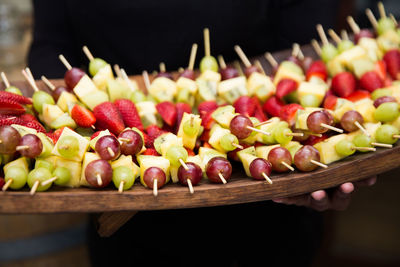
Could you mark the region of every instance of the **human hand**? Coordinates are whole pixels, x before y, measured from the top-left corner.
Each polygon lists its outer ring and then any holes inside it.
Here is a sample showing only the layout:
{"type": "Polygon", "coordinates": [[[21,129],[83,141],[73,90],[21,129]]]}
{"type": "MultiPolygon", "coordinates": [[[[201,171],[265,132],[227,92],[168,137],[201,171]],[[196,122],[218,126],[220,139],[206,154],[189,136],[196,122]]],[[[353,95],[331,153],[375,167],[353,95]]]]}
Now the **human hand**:
{"type": "Polygon", "coordinates": [[[279,203],[290,205],[305,206],[313,209],[319,211],[323,211],[331,209],[334,210],[345,210],[350,203],[351,199],[351,193],[357,188],[363,186],[371,186],[375,184],[377,180],[376,176],[352,183],[351,182],[345,183],[335,188],[332,194],[330,195],[324,190],[319,190],[312,193],[291,197],[276,199],[273,200],[274,202],[279,203]]]}

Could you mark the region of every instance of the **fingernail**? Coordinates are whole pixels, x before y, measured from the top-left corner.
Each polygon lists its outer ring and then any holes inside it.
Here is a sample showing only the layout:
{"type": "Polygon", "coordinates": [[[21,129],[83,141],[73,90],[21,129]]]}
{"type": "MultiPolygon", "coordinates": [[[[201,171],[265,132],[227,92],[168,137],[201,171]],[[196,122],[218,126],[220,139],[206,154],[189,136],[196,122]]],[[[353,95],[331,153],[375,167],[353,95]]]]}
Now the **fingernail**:
{"type": "Polygon", "coordinates": [[[311,194],[311,195],[314,200],[319,201],[323,200],[326,196],[326,195],[325,191],[321,190],[317,191],[316,191],[311,194]]]}
{"type": "Polygon", "coordinates": [[[283,201],[283,199],[273,199],[272,201],[276,203],[282,203],[283,201]]]}
{"type": "Polygon", "coordinates": [[[377,178],[373,178],[368,181],[368,186],[371,186],[375,184],[377,180],[377,178]]]}

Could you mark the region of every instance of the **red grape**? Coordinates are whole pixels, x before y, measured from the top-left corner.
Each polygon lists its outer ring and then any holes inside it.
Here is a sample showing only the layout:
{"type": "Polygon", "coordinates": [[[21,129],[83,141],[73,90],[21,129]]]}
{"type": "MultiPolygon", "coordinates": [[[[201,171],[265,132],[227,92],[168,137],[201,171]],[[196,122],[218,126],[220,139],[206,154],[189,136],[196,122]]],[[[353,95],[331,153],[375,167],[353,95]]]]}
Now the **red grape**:
{"type": "Polygon", "coordinates": [[[95,150],[103,160],[115,160],[120,154],[120,146],[119,142],[114,136],[110,135],[106,135],[98,139],[95,145],[95,150]]]}
{"type": "Polygon", "coordinates": [[[378,98],[374,101],[373,106],[374,104],[375,108],[377,108],[382,104],[388,102],[393,102],[397,103],[397,101],[394,97],[390,96],[383,96],[378,98]]]}
{"type": "Polygon", "coordinates": [[[251,120],[247,117],[243,115],[237,115],[231,120],[230,125],[230,129],[231,133],[235,135],[238,139],[243,139],[248,137],[252,132],[252,130],[247,128],[248,126],[253,127],[253,124],[251,120]]]}
{"type": "Polygon", "coordinates": [[[308,116],[307,121],[307,126],[311,132],[319,134],[324,133],[328,131],[328,129],[320,125],[323,123],[329,125],[331,125],[333,121],[329,115],[327,115],[327,112],[321,111],[314,111],[308,116]]]}
{"type": "Polygon", "coordinates": [[[291,55],[291,57],[290,55],[287,59],[287,61],[290,61],[301,67],[302,67],[302,62],[296,57],[291,55]]]}
{"type": "Polygon", "coordinates": [[[354,42],[357,44],[360,39],[364,37],[373,38],[375,38],[375,35],[371,30],[367,29],[361,29],[360,32],[354,35],[354,42]]]}
{"type": "Polygon", "coordinates": [[[150,167],[144,172],[143,176],[143,180],[146,185],[150,188],[153,189],[154,184],[154,180],[157,179],[157,188],[161,188],[166,182],[166,175],[164,171],[161,168],[157,167],[150,167]]]}
{"type": "Polygon", "coordinates": [[[231,177],[232,171],[232,167],[229,161],[226,159],[222,157],[215,157],[208,161],[208,162],[206,166],[206,173],[208,178],[211,182],[218,183],[223,183],[223,179],[222,181],[219,174],[221,174],[226,181],[230,179],[231,177]]]}
{"type": "Polygon", "coordinates": [[[252,65],[250,66],[245,68],[244,73],[247,78],[251,76],[250,75],[254,72],[260,72],[259,68],[256,66],[252,65]]]}
{"type": "Polygon", "coordinates": [[[40,138],[33,134],[25,134],[21,139],[19,144],[16,149],[19,151],[22,156],[29,158],[34,158],[40,155],[43,149],[43,145],[41,140],[40,139],[40,138]]]}
{"type": "Polygon", "coordinates": [[[291,129],[293,133],[301,133],[304,135],[300,136],[293,136],[293,141],[302,142],[308,139],[310,135],[305,131],[298,129],[297,129],[293,127],[292,129],[291,129]]]}
{"type": "Polygon", "coordinates": [[[51,93],[52,96],[55,101],[57,102],[59,98],[64,91],[69,92],[71,91],[67,89],[68,88],[61,86],[59,86],[55,88],[51,93]]]}
{"type": "Polygon", "coordinates": [[[268,161],[265,159],[261,158],[257,158],[252,161],[249,167],[250,172],[253,178],[259,180],[265,180],[265,178],[263,175],[263,173],[268,176],[270,176],[272,168],[272,164],[268,161]]]}
{"type": "Polygon", "coordinates": [[[184,77],[192,80],[195,80],[195,74],[193,70],[185,69],[180,75],[180,77],[184,77]]]}
{"type": "Polygon", "coordinates": [[[268,161],[272,164],[272,168],[274,171],[281,172],[285,172],[289,170],[282,162],[284,162],[288,165],[292,165],[292,158],[290,153],[286,148],[280,147],[276,147],[269,152],[268,157],[268,161]]]}
{"type": "Polygon", "coordinates": [[[298,169],[305,172],[314,170],[315,169],[319,167],[310,161],[312,160],[320,162],[320,155],[318,150],[312,146],[309,145],[305,145],[297,151],[294,157],[294,163],[297,169],[298,169]]]}
{"type": "Polygon", "coordinates": [[[120,133],[118,137],[120,139],[129,139],[129,141],[125,140],[121,140],[122,143],[120,147],[121,151],[122,154],[127,155],[135,155],[139,153],[143,147],[143,139],[141,135],[137,132],[133,130],[129,129],[120,133]]]}
{"type": "Polygon", "coordinates": [[[187,170],[181,165],[178,170],[178,178],[181,184],[187,186],[188,184],[187,179],[191,180],[192,185],[197,185],[200,181],[202,178],[202,169],[196,164],[191,162],[187,162],[186,164],[188,168],[187,170]]]}
{"type": "Polygon", "coordinates": [[[359,124],[363,125],[364,120],[361,114],[358,112],[354,110],[350,110],[350,111],[345,112],[342,117],[340,123],[342,128],[348,132],[352,132],[357,130],[359,129],[356,124],[356,120],[359,124]]]}
{"type": "Polygon", "coordinates": [[[0,129],[0,154],[12,154],[16,152],[16,148],[19,143],[20,143],[21,137],[21,136],[17,130],[11,126],[1,126],[0,129]]]}
{"type": "Polygon", "coordinates": [[[101,159],[100,159],[92,161],[88,164],[85,170],[85,176],[88,183],[92,186],[98,188],[103,188],[107,186],[108,186],[112,179],[112,175],[113,173],[112,168],[109,162],[105,160],[101,159]],[[100,184],[99,181],[98,177],[102,180],[100,184]]]}
{"type": "Polygon", "coordinates": [[[65,83],[68,89],[71,90],[75,87],[83,76],[87,74],[82,70],[78,68],[74,67],[65,72],[64,79],[65,83]]]}
{"type": "Polygon", "coordinates": [[[305,73],[306,73],[308,69],[309,69],[313,62],[314,61],[313,58],[309,57],[306,56],[306,58],[305,56],[301,63],[302,68],[304,72],[305,73]]]}
{"type": "Polygon", "coordinates": [[[226,68],[222,69],[220,69],[221,79],[222,80],[226,80],[234,78],[239,76],[239,73],[237,69],[232,67],[227,66],[226,68]]]}
{"type": "Polygon", "coordinates": [[[156,79],[158,77],[163,77],[173,80],[173,76],[168,72],[160,72],[156,75],[156,79]]]}

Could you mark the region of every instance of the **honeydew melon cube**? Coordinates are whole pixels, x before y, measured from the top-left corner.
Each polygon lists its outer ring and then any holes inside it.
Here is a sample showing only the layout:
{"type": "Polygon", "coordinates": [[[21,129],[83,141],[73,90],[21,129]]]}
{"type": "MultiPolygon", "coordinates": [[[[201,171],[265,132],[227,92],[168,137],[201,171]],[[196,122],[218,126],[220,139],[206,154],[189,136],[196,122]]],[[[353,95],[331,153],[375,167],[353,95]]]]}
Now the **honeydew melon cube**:
{"type": "Polygon", "coordinates": [[[71,175],[71,179],[63,186],[72,187],[79,187],[81,184],[82,166],[80,162],[69,160],[59,157],[56,158],[55,166],[58,167],[62,167],[66,168],[70,171],[71,175]]]}
{"type": "Polygon", "coordinates": [[[294,162],[294,157],[296,153],[302,146],[299,142],[295,141],[290,141],[290,142],[282,146],[285,148],[289,151],[292,157],[292,162],[294,162]]]}
{"type": "Polygon", "coordinates": [[[364,37],[360,39],[359,38],[358,45],[362,47],[366,50],[369,59],[375,62],[382,58],[382,52],[379,47],[378,43],[374,38],[364,37]]]}
{"type": "Polygon", "coordinates": [[[212,132],[210,130],[210,137],[208,143],[214,148],[219,151],[223,153],[226,153],[227,151],[223,149],[220,143],[221,138],[226,134],[228,134],[231,132],[227,129],[225,129],[220,126],[217,124],[216,123],[213,127],[212,132]]]}
{"type": "Polygon", "coordinates": [[[130,89],[125,82],[118,79],[111,79],[107,80],[107,91],[111,102],[113,102],[118,99],[130,99],[131,94],[131,90],[130,89]]]}
{"type": "Polygon", "coordinates": [[[64,113],[60,116],[55,119],[49,126],[54,129],[58,129],[64,127],[68,127],[72,129],[76,128],[77,126],[76,122],[72,119],[70,115],[66,112],[67,113],[64,113]]]}
{"type": "Polygon", "coordinates": [[[248,92],[246,86],[246,78],[242,76],[241,76],[219,82],[217,92],[218,90],[218,95],[222,98],[227,102],[231,104],[235,102],[239,97],[244,95],[248,95],[248,92]]]}
{"type": "Polygon", "coordinates": [[[79,145],[79,149],[78,150],[77,155],[72,158],[71,158],[67,160],[71,160],[80,162],[84,159],[83,158],[89,147],[89,142],[88,140],[72,130],[66,127],[62,132],[62,133],[57,143],[56,143],[52,152],[53,155],[63,157],[58,151],[58,146],[60,145],[60,141],[62,141],[63,137],[70,136],[71,136],[75,137],[78,141],[79,145]]]}
{"type": "Polygon", "coordinates": [[[8,170],[10,167],[16,166],[21,167],[28,173],[29,173],[29,161],[28,159],[24,157],[21,157],[8,163],[4,165],[3,169],[5,174],[8,170]]]}
{"type": "Polygon", "coordinates": [[[99,90],[91,92],[89,95],[87,95],[80,97],[80,99],[88,108],[92,110],[98,105],[104,102],[110,101],[107,93],[103,91],[99,90]]]}

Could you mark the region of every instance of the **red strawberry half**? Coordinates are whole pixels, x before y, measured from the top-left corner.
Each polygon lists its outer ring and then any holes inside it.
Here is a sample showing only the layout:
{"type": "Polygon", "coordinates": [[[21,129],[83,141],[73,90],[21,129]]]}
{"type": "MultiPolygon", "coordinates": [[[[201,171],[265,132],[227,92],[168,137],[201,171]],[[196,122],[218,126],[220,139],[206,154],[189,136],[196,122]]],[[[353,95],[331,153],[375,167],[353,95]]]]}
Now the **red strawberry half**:
{"type": "Polygon", "coordinates": [[[201,116],[205,114],[213,111],[217,109],[218,107],[218,103],[217,105],[216,101],[204,101],[198,105],[198,111],[200,115],[201,116]]]}
{"type": "Polygon", "coordinates": [[[256,107],[256,105],[254,101],[251,97],[247,96],[242,96],[238,98],[233,104],[234,107],[236,112],[241,114],[242,115],[250,117],[251,116],[254,114],[254,111],[256,107]]]}
{"type": "Polygon", "coordinates": [[[348,96],[355,91],[356,87],[356,80],[352,73],[348,72],[343,72],[339,73],[333,77],[331,87],[334,93],[339,96],[342,97],[346,97],[348,96]]]}
{"type": "Polygon", "coordinates": [[[352,93],[352,94],[345,98],[348,100],[353,101],[351,102],[356,102],[362,99],[366,98],[370,98],[370,93],[368,91],[362,90],[357,90],[352,93]]]}
{"type": "Polygon", "coordinates": [[[384,87],[384,82],[376,71],[368,71],[362,75],[359,81],[362,88],[369,91],[370,92],[372,92],[377,89],[380,88],[384,87]]]}
{"type": "Polygon", "coordinates": [[[396,80],[400,78],[399,76],[400,70],[400,50],[396,49],[394,49],[386,52],[383,58],[384,62],[386,63],[387,71],[394,80],[396,80]]]}
{"type": "Polygon", "coordinates": [[[295,124],[296,117],[296,113],[298,109],[304,109],[301,105],[294,103],[290,104],[288,104],[284,106],[280,109],[280,112],[279,117],[289,123],[290,127],[291,126],[295,124]]]}
{"type": "Polygon", "coordinates": [[[263,110],[269,115],[274,117],[278,117],[280,113],[280,109],[284,106],[284,103],[275,96],[273,96],[266,101],[263,106],[263,110]]]}
{"type": "Polygon", "coordinates": [[[142,152],[142,155],[147,155],[156,156],[160,156],[160,154],[155,150],[157,149],[151,148],[147,148],[146,150],[142,152]]]}
{"type": "Polygon", "coordinates": [[[192,114],[192,109],[190,105],[186,103],[176,103],[176,110],[177,114],[176,121],[176,132],[178,131],[181,121],[185,112],[190,114],[191,112],[192,114]]]}
{"type": "Polygon", "coordinates": [[[140,117],[135,105],[131,100],[125,99],[119,99],[115,101],[114,100],[114,104],[118,110],[122,117],[124,124],[128,127],[135,127],[139,129],[139,130],[143,130],[143,125],[140,119],[140,117]]]}
{"type": "Polygon", "coordinates": [[[286,78],[281,80],[280,80],[276,88],[276,97],[280,99],[281,100],[287,95],[293,92],[297,89],[298,85],[297,82],[291,79],[286,78]]]}
{"type": "Polygon", "coordinates": [[[312,76],[317,76],[324,80],[326,80],[328,76],[328,74],[326,66],[323,61],[319,60],[320,61],[314,61],[311,65],[307,70],[306,73],[306,77],[308,81],[312,76]]]}
{"type": "Polygon", "coordinates": [[[72,119],[76,122],[78,126],[87,128],[91,127],[96,123],[96,119],[92,112],[86,108],[80,105],[76,104],[72,107],[71,114],[72,119]]]}
{"type": "Polygon", "coordinates": [[[106,129],[107,129],[111,132],[117,135],[125,129],[125,125],[120,113],[116,106],[113,103],[109,102],[103,102],[95,107],[93,111],[93,113],[96,119],[96,128],[105,130],[106,129]]]}
{"type": "Polygon", "coordinates": [[[163,101],[165,102],[158,103],[156,106],[156,108],[158,112],[159,113],[166,124],[172,127],[175,126],[177,119],[177,111],[175,106],[174,103],[167,101],[163,101]]]}
{"type": "Polygon", "coordinates": [[[268,118],[264,112],[260,103],[260,102],[258,98],[254,96],[252,99],[254,101],[255,105],[255,109],[253,114],[251,115],[256,118],[261,122],[266,121],[268,118]]]}

